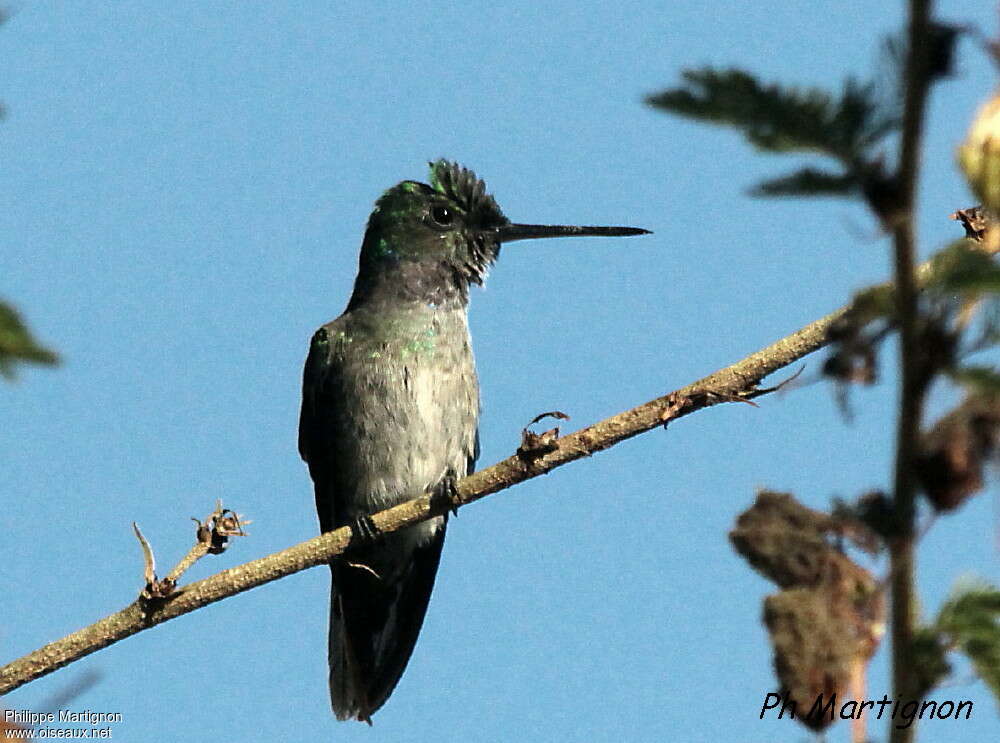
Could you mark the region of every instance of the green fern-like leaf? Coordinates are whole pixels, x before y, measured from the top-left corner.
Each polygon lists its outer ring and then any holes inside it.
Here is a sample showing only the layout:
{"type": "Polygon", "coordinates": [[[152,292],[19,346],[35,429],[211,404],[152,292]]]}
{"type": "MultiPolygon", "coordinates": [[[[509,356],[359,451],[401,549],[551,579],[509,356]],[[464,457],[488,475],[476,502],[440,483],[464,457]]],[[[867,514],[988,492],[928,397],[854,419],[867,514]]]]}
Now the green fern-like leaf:
{"type": "Polygon", "coordinates": [[[850,196],[855,192],[859,184],[856,175],[831,173],[811,168],[803,168],[788,175],[762,182],[750,191],[750,195],[771,197],[820,196],[850,196]]]}
{"type": "Polygon", "coordinates": [[[663,91],[646,99],[650,106],[676,114],[733,127],[741,131],[758,148],[773,152],[815,152],[832,156],[852,166],[876,143],[899,126],[898,113],[885,114],[877,103],[874,86],[848,79],[839,98],[822,89],[785,87],[776,84],[764,85],[749,73],[736,69],[722,70],[705,68],[683,71],[684,86],[663,91]]]}
{"type": "Polygon", "coordinates": [[[971,294],[988,293],[1000,293],[1000,268],[990,255],[972,245],[968,240],[963,239],[957,241],[933,257],[926,285],[928,289],[935,290],[948,294],[955,293],[971,294]]]}
{"type": "Polygon", "coordinates": [[[948,637],[970,660],[977,673],[1000,701],[1000,591],[994,586],[984,582],[965,586],[956,590],[948,601],[941,608],[936,624],[939,630],[948,637]]]}
{"type": "Polygon", "coordinates": [[[865,324],[878,320],[889,319],[895,316],[895,290],[893,285],[876,285],[857,291],[851,300],[850,313],[858,322],[865,324]]]}
{"type": "Polygon", "coordinates": [[[1000,395],[1000,373],[994,367],[975,365],[970,365],[956,368],[948,374],[953,380],[969,389],[973,393],[992,395],[1000,395]]]}
{"type": "Polygon", "coordinates": [[[58,356],[50,350],[38,344],[15,309],[7,303],[0,302],[0,375],[9,379],[15,377],[15,366],[17,362],[28,362],[46,365],[54,365],[58,363],[58,356]]]}
{"type": "Polygon", "coordinates": [[[938,629],[934,626],[917,628],[912,641],[913,664],[914,674],[911,683],[910,693],[916,698],[923,698],[947,676],[952,672],[952,667],[947,658],[946,639],[938,629]]]}

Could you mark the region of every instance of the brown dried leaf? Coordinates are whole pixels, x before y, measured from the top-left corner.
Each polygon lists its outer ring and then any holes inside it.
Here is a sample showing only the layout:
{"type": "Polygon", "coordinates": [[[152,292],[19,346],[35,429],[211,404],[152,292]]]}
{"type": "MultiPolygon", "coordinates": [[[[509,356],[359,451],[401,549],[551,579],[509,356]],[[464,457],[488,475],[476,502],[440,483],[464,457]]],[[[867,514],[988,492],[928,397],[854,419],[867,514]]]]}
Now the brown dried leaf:
{"type": "MultiPolygon", "coordinates": [[[[756,569],[786,589],[765,599],[764,621],[771,635],[776,673],[783,688],[799,707],[808,709],[819,694],[848,693],[853,677],[873,655],[884,632],[885,613],[884,596],[873,576],[829,542],[826,535],[842,530],[842,524],[828,514],[802,506],[790,494],[760,492],[754,505],[740,516],[730,538],[734,546],[756,569]]],[[[813,730],[822,730],[832,721],[801,716],[798,720],[813,730]]]]}
{"type": "Polygon", "coordinates": [[[993,455],[1000,437],[1000,399],[990,394],[968,396],[955,410],[944,416],[922,437],[920,451],[915,462],[917,475],[925,494],[937,511],[942,512],[954,510],[983,487],[983,464],[993,455]]]}
{"type": "Polygon", "coordinates": [[[825,535],[834,526],[830,515],[802,506],[791,494],[760,490],[753,506],[739,516],[735,527],[728,536],[737,552],[746,558],[755,569],[784,588],[805,585],[813,585],[822,577],[825,561],[831,549],[825,535]]]}
{"type": "Polygon", "coordinates": [[[981,206],[975,206],[964,209],[959,209],[949,215],[950,219],[960,221],[964,229],[967,237],[978,242],[982,242],[988,228],[994,220],[990,214],[981,206]]]}

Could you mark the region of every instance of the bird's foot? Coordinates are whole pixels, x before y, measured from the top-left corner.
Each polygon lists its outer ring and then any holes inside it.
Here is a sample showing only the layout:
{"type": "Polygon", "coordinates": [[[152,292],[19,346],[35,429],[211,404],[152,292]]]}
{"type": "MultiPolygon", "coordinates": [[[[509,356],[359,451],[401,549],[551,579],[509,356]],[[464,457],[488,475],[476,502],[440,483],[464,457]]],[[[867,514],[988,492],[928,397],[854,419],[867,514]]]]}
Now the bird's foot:
{"type": "Polygon", "coordinates": [[[436,485],[431,494],[433,499],[442,499],[447,502],[450,513],[457,517],[458,513],[458,507],[454,501],[459,495],[457,484],[459,479],[454,469],[449,469],[440,482],[436,485]]]}
{"type": "Polygon", "coordinates": [[[356,539],[359,544],[369,544],[377,539],[380,533],[378,528],[369,515],[362,515],[355,519],[351,526],[352,530],[352,541],[356,539]]]}

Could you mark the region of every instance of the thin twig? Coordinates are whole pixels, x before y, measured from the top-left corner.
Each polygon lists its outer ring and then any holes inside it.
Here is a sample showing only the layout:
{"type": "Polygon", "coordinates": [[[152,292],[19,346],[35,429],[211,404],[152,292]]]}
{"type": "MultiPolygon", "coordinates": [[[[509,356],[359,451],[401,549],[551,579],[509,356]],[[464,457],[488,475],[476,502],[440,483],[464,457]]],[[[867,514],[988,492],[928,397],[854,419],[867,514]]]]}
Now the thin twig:
{"type": "Polygon", "coordinates": [[[185,572],[209,552],[209,543],[198,540],[190,549],[184,557],[171,571],[164,580],[169,582],[175,584],[182,574],[185,572]]]}

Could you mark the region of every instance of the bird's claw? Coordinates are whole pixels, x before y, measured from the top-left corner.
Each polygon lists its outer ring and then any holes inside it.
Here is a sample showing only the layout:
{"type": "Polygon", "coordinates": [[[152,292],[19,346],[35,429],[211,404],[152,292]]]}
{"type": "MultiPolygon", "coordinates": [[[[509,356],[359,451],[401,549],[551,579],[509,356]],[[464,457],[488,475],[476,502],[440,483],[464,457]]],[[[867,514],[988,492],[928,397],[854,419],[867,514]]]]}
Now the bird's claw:
{"type": "Polygon", "coordinates": [[[457,485],[458,481],[457,473],[453,469],[449,469],[443,478],[435,487],[432,493],[433,498],[446,500],[449,506],[449,510],[451,514],[457,517],[458,513],[458,507],[455,502],[459,494],[457,485]]]}
{"type": "Polygon", "coordinates": [[[359,543],[366,544],[373,542],[378,536],[380,532],[378,528],[369,515],[363,515],[356,518],[352,525],[352,535],[359,543]]]}

